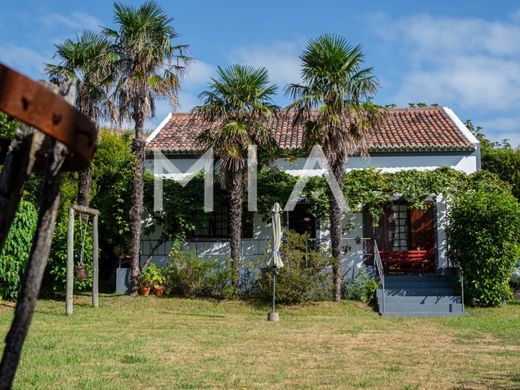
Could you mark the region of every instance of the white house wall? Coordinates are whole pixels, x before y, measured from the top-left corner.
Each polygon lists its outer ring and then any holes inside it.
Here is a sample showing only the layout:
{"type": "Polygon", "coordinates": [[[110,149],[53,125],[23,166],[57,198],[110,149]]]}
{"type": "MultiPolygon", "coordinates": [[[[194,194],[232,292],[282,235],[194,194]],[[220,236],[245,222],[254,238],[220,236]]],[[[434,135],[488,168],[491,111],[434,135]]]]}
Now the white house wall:
{"type": "MultiPolygon", "coordinates": [[[[346,170],[354,169],[373,168],[386,172],[395,172],[403,170],[432,170],[443,166],[447,166],[468,174],[478,171],[480,162],[478,147],[473,153],[404,153],[395,154],[387,153],[374,154],[369,158],[352,157],[349,161],[346,170]]],[[[271,235],[271,228],[269,223],[264,223],[256,212],[254,218],[252,239],[243,239],[242,256],[249,258],[257,258],[263,256],[268,249],[271,235]]],[[[352,238],[363,237],[362,214],[350,214],[350,218],[353,228],[344,235],[352,249],[349,254],[343,256],[342,263],[349,271],[347,278],[354,277],[361,266],[363,249],[361,244],[357,244],[352,238]]],[[[228,240],[198,240],[186,242],[184,247],[185,251],[195,251],[201,256],[209,258],[227,258],[230,252],[228,240]]],[[[443,267],[448,263],[446,254],[447,242],[445,233],[446,215],[446,207],[445,200],[439,195],[436,206],[437,212],[436,240],[437,246],[438,266],[443,267]]],[[[277,159],[276,164],[280,169],[296,176],[307,175],[319,175],[324,173],[320,170],[308,171],[303,171],[304,158],[299,158],[293,161],[286,159],[277,159]]],[[[180,172],[186,172],[197,160],[193,157],[169,159],[180,172]]],[[[330,238],[327,221],[321,221],[320,228],[317,233],[317,238],[325,245],[330,245],[330,238]]],[[[171,243],[167,243],[159,250],[161,254],[153,257],[153,262],[164,266],[167,262],[171,243]]],[[[141,261],[144,261],[150,252],[153,237],[143,237],[143,247],[141,261]]],[[[147,169],[153,170],[153,162],[149,158],[145,164],[147,169]]],[[[158,230],[155,235],[159,234],[158,230]]]]}
{"type": "MultiPolygon", "coordinates": [[[[351,157],[346,166],[346,170],[373,168],[378,169],[384,172],[396,172],[404,170],[433,170],[437,168],[447,166],[468,174],[478,171],[478,151],[471,153],[453,153],[435,154],[420,153],[378,154],[373,154],[370,158],[355,157],[351,157]]],[[[299,158],[295,160],[281,159],[276,159],[276,164],[278,168],[294,175],[299,176],[304,173],[303,168],[305,162],[305,158],[299,158]]],[[[315,173],[318,175],[323,173],[317,169],[315,173]]],[[[306,171],[305,174],[312,174],[312,171],[306,171]]]]}

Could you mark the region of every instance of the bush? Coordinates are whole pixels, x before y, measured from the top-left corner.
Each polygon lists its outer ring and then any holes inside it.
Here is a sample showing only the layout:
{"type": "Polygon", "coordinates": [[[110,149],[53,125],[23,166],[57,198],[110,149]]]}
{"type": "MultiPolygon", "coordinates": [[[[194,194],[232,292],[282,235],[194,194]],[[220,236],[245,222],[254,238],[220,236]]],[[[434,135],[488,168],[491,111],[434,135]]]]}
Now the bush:
{"type": "Polygon", "coordinates": [[[450,244],[449,256],[455,263],[459,264],[464,272],[464,291],[467,302],[479,306],[495,306],[501,304],[511,297],[511,290],[509,284],[514,266],[520,257],[520,204],[510,193],[487,189],[478,188],[457,195],[451,202],[448,215],[449,224],[447,230],[448,239],[450,244]]]}
{"type": "Polygon", "coordinates": [[[203,259],[199,258],[194,252],[185,252],[174,250],[170,255],[170,263],[169,267],[165,269],[165,289],[167,294],[174,294],[186,297],[193,297],[197,296],[204,297],[223,298],[225,299],[233,297],[233,289],[231,285],[231,272],[229,267],[221,265],[218,260],[203,259]]]}
{"type": "Polygon", "coordinates": [[[0,255],[0,299],[11,299],[15,300],[18,296],[22,275],[29,256],[38,216],[36,207],[30,202],[23,200],[20,203],[16,216],[11,226],[3,249],[0,255]]]}
{"type": "Polygon", "coordinates": [[[345,298],[348,299],[368,303],[372,302],[375,298],[375,296],[378,286],[377,282],[372,278],[367,275],[365,270],[362,268],[358,276],[352,281],[347,284],[345,288],[345,298]]]}
{"type": "MultiPolygon", "coordinates": [[[[330,265],[330,259],[322,254],[309,249],[307,234],[301,235],[290,230],[285,237],[281,249],[281,256],[285,266],[276,272],[276,302],[287,304],[296,304],[308,301],[330,299],[332,291],[332,275],[324,269],[330,265]]],[[[261,275],[253,284],[250,294],[254,299],[267,302],[272,300],[272,272],[264,267],[261,275]]]]}

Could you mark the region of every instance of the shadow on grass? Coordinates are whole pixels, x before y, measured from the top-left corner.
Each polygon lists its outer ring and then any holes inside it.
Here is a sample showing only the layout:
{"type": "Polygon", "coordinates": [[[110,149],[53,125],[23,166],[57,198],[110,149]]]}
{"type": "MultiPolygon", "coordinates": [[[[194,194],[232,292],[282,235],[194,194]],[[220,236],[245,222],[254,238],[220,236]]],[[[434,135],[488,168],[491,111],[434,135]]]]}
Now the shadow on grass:
{"type": "Polygon", "coordinates": [[[493,375],[489,375],[483,376],[482,380],[476,381],[467,381],[459,383],[462,389],[469,388],[477,387],[479,388],[483,386],[486,388],[490,388],[504,390],[518,390],[520,387],[520,375],[504,373],[494,373],[493,375]]]}

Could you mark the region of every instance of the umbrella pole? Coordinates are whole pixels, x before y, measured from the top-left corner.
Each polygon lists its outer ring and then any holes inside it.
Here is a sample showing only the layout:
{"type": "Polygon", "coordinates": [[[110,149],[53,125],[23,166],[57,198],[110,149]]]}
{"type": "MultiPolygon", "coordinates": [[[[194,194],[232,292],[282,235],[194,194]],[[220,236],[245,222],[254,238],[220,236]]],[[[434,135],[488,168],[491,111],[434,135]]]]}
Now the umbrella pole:
{"type": "Polygon", "coordinates": [[[272,312],[268,313],[268,321],[279,321],[279,313],[276,312],[275,302],[276,300],[276,270],[273,270],[273,288],[272,307],[272,312]]]}
{"type": "Polygon", "coordinates": [[[275,303],[276,299],[275,297],[276,291],[276,273],[277,272],[273,271],[273,290],[272,307],[272,312],[275,313],[276,311],[275,303]]]}

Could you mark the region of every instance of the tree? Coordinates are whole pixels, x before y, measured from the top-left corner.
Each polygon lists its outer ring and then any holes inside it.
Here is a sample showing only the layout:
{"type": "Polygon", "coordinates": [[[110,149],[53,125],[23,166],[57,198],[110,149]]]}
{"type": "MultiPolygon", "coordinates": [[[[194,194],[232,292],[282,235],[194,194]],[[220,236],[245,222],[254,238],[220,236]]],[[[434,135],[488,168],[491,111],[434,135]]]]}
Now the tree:
{"type": "Polygon", "coordinates": [[[483,132],[482,127],[474,125],[470,119],[465,124],[470,131],[472,131],[479,141],[480,147],[482,168],[498,175],[503,180],[511,184],[513,196],[520,200],[520,147],[513,147],[509,141],[505,139],[500,142],[493,142],[488,139],[483,132]]]}
{"type": "Polygon", "coordinates": [[[207,148],[213,148],[217,161],[220,165],[221,172],[221,184],[228,190],[229,198],[229,222],[231,257],[233,275],[232,282],[236,292],[239,274],[242,221],[242,205],[247,165],[245,161],[249,145],[255,145],[267,149],[271,148],[275,145],[271,130],[267,127],[268,121],[275,116],[278,108],[271,99],[277,90],[276,86],[269,83],[267,70],[263,68],[254,68],[249,66],[233,65],[227,68],[217,67],[218,78],[212,78],[209,89],[201,93],[202,105],[194,108],[193,112],[211,127],[201,135],[201,139],[207,148]]]}
{"type": "MultiPolygon", "coordinates": [[[[346,163],[349,155],[360,153],[364,155],[368,154],[367,135],[383,118],[384,110],[370,101],[380,85],[372,72],[372,68],[363,68],[364,55],[360,46],[351,46],[343,37],[336,35],[324,35],[310,41],[300,58],[302,63],[302,84],[290,84],[285,91],[295,100],[288,108],[296,109],[295,124],[302,123],[307,126],[306,145],[321,144],[331,169],[342,190],[346,163]]],[[[334,277],[335,281],[335,298],[338,302],[341,298],[341,287],[342,277],[340,269],[340,257],[343,215],[340,206],[330,189],[328,193],[334,277]]]]}
{"type": "MultiPolygon", "coordinates": [[[[47,64],[46,72],[54,83],[58,83],[68,78],[78,81],[78,91],[76,102],[78,109],[97,123],[102,119],[113,116],[109,96],[109,89],[113,79],[113,74],[116,56],[111,50],[111,43],[108,38],[90,31],[85,31],[74,40],[68,38],[64,43],[55,45],[56,51],[54,57],[58,57],[58,64],[47,64]]],[[[79,173],[77,201],[79,205],[89,205],[92,179],[91,167],[87,167],[79,173]]]]}
{"type": "Polygon", "coordinates": [[[135,158],[130,214],[131,238],[129,253],[131,260],[131,295],[136,295],[138,286],[141,225],[141,220],[143,209],[143,184],[145,149],[144,124],[146,119],[155,116],[155,98],[168,98],[174,106],[177,102],[178,91],[180,87],[180,78],[190,60],[182,52],[187,49],[187,45],[173,45],[172,41],[179,36],[172,25],[172,20],[154,1],[149,1],[137,8],[119,3],[114,4],[116,30],[104,28],[102,33],[114,40],[114,46],[119,57],[117,63],[118,79],[115,86],[115,99],[121,119],[133,120],[135,133],[132,147],[135,158]]]}

